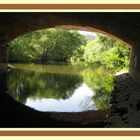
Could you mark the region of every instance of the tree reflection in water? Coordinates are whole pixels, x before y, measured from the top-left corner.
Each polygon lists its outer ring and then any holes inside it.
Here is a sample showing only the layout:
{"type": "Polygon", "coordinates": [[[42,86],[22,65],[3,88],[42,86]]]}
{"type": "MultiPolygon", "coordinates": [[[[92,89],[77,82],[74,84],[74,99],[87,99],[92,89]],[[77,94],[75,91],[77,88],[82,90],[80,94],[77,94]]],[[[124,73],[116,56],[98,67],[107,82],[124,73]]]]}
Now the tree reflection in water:
{"type": "MultiPolygon", "coordinates": [[[[9,73],[8,78],[8,91],[10,95],[18,101],[22,102],[23,104],[30,105],[33,100],[37,102],[41,102],[45,101],[49,102],[51,107],[51,103],[50,100],[52,100],[54,105],[58,106],[60,105],[55,103],[58,101],[62,103],[61,107],[64,108],[67,106],[68,99],[69,101],[69,105],[71,109],[65,109],[67,110],[60,109],[63,111],[69,112],[70,111],[77,111],[73,109],[75,103],[79,105],[80,109],[81,107],[83,111],[89,110],[104,109],[108,109],[109,107],[109,100],[110,98],[109,93],[112,91],[113,87],[113,77],[102,69],[101,68],[91,69],[87,68],[83,69],[79,68],[79,70],[75,72],[75,69],[69,67],[69,66],[56,66],[56,67],[59,72],[59,67],[60,67],[61,71],[61,73],[57,72],[58,73],[51,72],[51,68],[50,64],[49,67],[50,71],[44,72],[44,68],[42,69],[43,71],[36,71],[38,67],[39,66],[35,65],[36,69],[35,71],[33,70],[29,70],[30,64],[27,71],[26,68],[28,65],[26,63],[26,67],[22,63],[23,69],[20,65],[20,69],[16,69],[16,65],[14,70],[9,73]],[[81,98],[83,94],[84,98],[81,98]],[[74,104],[73,102],[74,99],[74,104]]],[[[52,68],[54,72],[55,67],[54,64],[52,68]]],[[[47,66],[43,65],[47,71],[47,66]]],[[[51,111],[57,111],[55,109],[51,111]]],[[[46,105],[49,106],[49,104],[46,105]]],[[[41,66],[40,64],[39,67],[41,66]]],[[[81,110],[76,110],[79,111],[81,110]]]]}

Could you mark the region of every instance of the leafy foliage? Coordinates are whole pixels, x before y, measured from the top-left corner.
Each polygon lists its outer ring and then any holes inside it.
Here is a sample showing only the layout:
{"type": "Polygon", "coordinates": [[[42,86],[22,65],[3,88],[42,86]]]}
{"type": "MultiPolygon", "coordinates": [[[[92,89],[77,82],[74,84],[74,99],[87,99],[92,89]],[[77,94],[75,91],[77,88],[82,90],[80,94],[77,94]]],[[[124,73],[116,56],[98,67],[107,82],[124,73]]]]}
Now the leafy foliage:
{"type": "Polygon", "coordinates": [[[128,69],[129,63],[129,57],[130,51],[128,47],[124,44],[116,40],[111,38],[104,35],[96,34],[99,36],[94,40],[93,40],[86,45],[87,46],[82,46],[82,53],[79,53],[71,58],[71,63],[74,65],[81,65],[90,66],[94,66],[94,64],[99,64],[103,66],[109,70],[115,70],[113,71],[124,69],[128,69]]]}
{"type": "Polygon", "coordinates": [[[86,42],[85,38],[76,31],[71,30],[57,29],[51,28],[53,29],[48,29],[40,30],[26,34],[20,37],[19,37],[11,42],[10,42],[9,59],[10,61],[21,62],[40,61],[47,61],[64,62],[68,62],[70,58],[78,49],[81,45],[85,45],[87,43],[86,42]]]}

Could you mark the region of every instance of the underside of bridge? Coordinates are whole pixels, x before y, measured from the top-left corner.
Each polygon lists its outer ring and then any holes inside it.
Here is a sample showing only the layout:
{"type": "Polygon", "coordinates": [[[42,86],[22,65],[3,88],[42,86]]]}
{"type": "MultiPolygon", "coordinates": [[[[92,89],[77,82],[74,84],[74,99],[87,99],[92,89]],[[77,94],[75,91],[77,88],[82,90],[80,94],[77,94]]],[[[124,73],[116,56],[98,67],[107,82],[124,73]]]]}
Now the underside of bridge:
{"type": "MultiPolygon", "coordinates": [[[[0,13],[0,68],[2,72],[6,70],[8,65],[8,57],[7,55],[8,47],[7,43],[12,40],[23,34],[40,29],[42,29],[54,27],[60,27],[70,29],[74,29],[92,31],[101,32],[115,37],[128,44],[131,49],[131,56],[130,63],[129,74],[136,83],[140,85],[140,13],[86,13],[77,13],[79,12],[73,13],[52,13],[48,12],[50,13],[0,13]]],[[[5,74],[4,77],[1,77],[1,80],[5,79],[5,74]]],[[[0,92],[4,92],[5,88],[0,92]]]]}

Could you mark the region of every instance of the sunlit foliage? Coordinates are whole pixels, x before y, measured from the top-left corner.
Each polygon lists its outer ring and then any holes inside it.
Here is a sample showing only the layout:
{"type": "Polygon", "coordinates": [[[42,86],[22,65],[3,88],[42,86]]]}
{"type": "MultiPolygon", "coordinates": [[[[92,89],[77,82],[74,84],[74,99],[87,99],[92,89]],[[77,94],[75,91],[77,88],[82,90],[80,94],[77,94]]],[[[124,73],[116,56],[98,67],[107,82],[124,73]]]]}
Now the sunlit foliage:
{"type": "Polygon", "coordinates": [[[123,69],[128,69],[129,63],[129,57],[130,52],[129,47],[122,43],[110,37],[106,37],[108,36],[98,34],[98,35],[95,40],[93,40],[86,45],[81,47],[81,53],[79,50],[78,54],[75,55],[71,57],[71,63],[74,65],[94,66],[94,64],[98,64],[104,67],[109,70],[112,70],[117,71],[123,69]]]}
{"type": "Polygon", "coordinates": [[[40,30],[26,34],[17,38],[11,42],[10,42],[9,59],[10,61],[19,62],[23,62],[40,61],[44,61],[63,62],[68,62],[71,56],[72,57],[73,56],[75,51],[78,51],[79,47],[86,44],[86,42],[85,38],[76,31],[70,30],[59,29],[51,28],[53,29],[48,29],[40,30]]]}

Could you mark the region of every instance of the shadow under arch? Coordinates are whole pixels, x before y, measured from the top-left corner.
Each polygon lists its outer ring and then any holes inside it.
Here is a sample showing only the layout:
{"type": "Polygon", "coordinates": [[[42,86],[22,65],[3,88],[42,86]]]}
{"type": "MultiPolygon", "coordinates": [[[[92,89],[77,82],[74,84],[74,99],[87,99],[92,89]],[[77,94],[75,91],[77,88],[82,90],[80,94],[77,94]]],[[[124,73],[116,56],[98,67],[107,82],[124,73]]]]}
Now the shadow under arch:
{"type": "Polygon", "coordinates": [[[1,21],[0,24],[2,28],[0,28],[0,39],[1,43],[5,43],[10,41],[19,36],[29,32],[42,29],[60,27],[72,29],[84,30],[91,31],[99,32],[116,37],[116,38],[125,42],[128,44],[132,45],[131,35],[129,32],[131,31],[127,31],[127,34],[126,31],[127,25],[124,25],[124,22],[128,22],[130,18],[125,18],[128,17],[132,18],[132,15],[130,15],[126,16],[126,13],[84,13],[73,13],[53,13],[49,12],[51,13],[1,13],[0,16],[1,21]]]}

